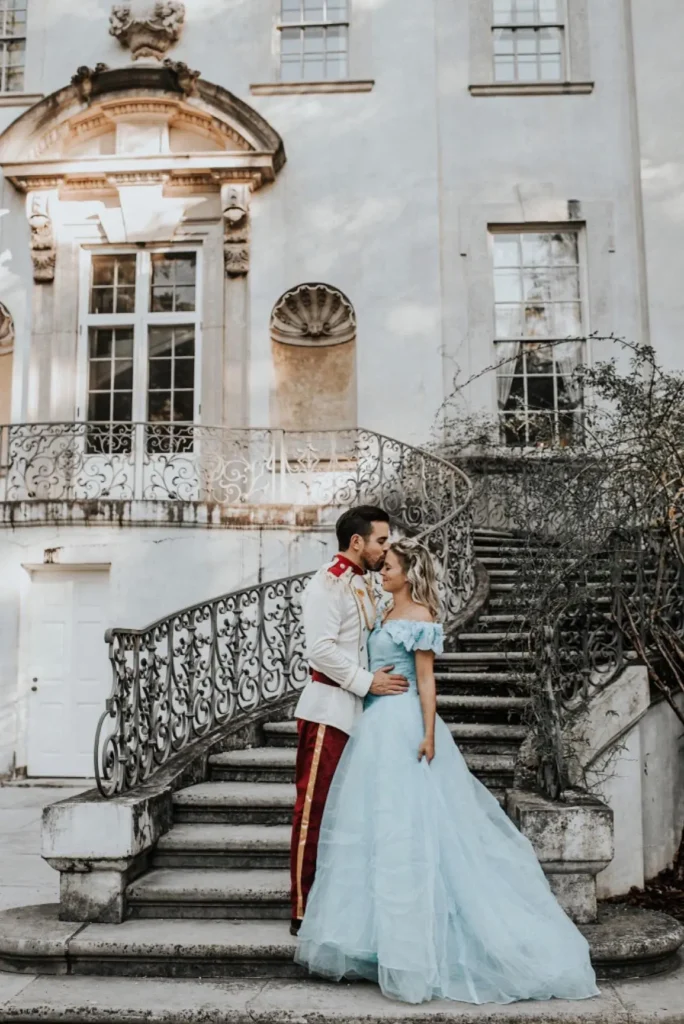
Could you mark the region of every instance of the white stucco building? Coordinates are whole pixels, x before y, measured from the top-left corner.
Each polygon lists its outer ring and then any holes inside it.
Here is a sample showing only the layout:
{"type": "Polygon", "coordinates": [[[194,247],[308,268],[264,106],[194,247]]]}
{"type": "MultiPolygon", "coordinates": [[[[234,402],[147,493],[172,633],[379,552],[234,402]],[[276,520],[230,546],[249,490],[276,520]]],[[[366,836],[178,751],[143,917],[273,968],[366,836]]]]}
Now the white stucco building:
{"type": "MultiPolygon", "coordinates": [[[[516,374],[481,374],[468,391],[472,410],[501,411],[504,441],[518,443],[581,430],[581,407],[565,378],[579,361],[601,355],[573,341],[550,352],[540,342],[610,332],[654,345],[666,365],[684,369],[679,333],[683,300],[684,146],[681,51],[684,9],[673,0],[196,0],[113,4],[107,0],[0,0],[0,210],[0,441],[0,775],[14,768],[35,775],[90,774],[93,722],[110,685],[103,629],[114,623],[141,626],[174,609],[250,581],[315,566],[329,542],[324,520],[296,518],[294,492],[260,487],[254,501],[236,484],[245,513],[229,492],[234,453],[217,427],[307,431],[362,426],[418,445],[428,437],[457,370],[467,378],[509,354],[516,374]],[[205,470],[209,452],[222,464],[218,478],[205,470]]],[[[246,457],[272,469],[273,433],[246,457]]]]}

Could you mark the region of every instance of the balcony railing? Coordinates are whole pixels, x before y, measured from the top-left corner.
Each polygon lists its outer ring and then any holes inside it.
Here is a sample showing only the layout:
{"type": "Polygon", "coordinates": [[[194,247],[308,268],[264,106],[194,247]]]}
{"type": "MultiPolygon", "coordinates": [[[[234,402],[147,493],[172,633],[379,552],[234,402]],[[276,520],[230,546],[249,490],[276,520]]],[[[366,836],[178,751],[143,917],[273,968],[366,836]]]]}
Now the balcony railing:
{"type": "MultiPolygon", "coordinates": [[[[260,712],[290,703],[307,680],[299,600],[310,573],[255,585],[185,608],[142,629],[115,628],[107,632],[114,685],[98,727],[95,748],[95,771],[99,790],[107,797],[139,786],[188,745],[260,712]]],[[[208,428],[193,428],[198,451],[160,453],[175,469],[150,477],[148,486],[160,487],[160,480],[176,480],[181,466],[189,467],[180,480],[212,500],[263,501],[299,501],[344,507],[364,502],[379,503],[388,511],[396,528],[423,541],[433,553],[439,572],[444,621],[448,627],[474,590],[474,561],[471,517],[472,487],[464,473],[438,456],[366,430],[312,434],[272,431],[203,432],[208,428]],[[202,443],[205,437],[219,440],[211,450],[202,443]]],[[[144,444],[143,465],[156,458],[144,444]]],[[[177,497],[179,485],[168,486],[167,496],[177,497]]]]}

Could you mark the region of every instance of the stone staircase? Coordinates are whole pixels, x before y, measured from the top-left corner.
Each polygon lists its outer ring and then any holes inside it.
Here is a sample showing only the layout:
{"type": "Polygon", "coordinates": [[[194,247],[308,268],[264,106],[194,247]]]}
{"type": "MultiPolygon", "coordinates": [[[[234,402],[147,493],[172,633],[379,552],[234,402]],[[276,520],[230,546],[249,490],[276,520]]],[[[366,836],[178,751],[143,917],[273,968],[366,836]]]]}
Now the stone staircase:
{"type": "MultiPolygon", "coordinates": [[[[264,723],[261,746],[211,756],[208,780],[175,793],[173,827],[160,839],[147,872],[127,887],[128,921],[108,929],[114,943],[86,958],[89,972],[141,973],[163,976],[262,976],[271,977],[298,976],[299,971],[292,961],[293,943],[285,923],[289,920],[289,846],[296,748],[296,724],[291,718],[264,723]],[[133,949],[137,967],[124,952],[133,949]]],[[[490,599],[476,626],[451,640],[451,649],[437,660],[438,708],[473,773],[501,800],[512,783],[517,751],[527,732],[522,722],[526,701],[526,636],[514,611],[516,564],[522,542],[509,535],[479,531],[476,535],[476,553],[490,574],[490,599]]]]}

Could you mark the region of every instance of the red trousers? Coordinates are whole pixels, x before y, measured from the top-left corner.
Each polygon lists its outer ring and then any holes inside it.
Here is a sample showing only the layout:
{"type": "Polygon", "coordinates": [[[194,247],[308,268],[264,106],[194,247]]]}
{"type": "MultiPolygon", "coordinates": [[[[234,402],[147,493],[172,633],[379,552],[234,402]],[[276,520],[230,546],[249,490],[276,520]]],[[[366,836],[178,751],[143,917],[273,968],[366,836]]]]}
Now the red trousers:
{"type": "Polygon", "coordinates": [[[322,817],[330,786],[339,761],[349,736],[334,727],[298,719],[298,748],[296,762],[296,787],[297,791],[293,822],[291,846],[291,884],[292,920],[303,919],[307,899],[315,877],[317,851],[322,817]]]}

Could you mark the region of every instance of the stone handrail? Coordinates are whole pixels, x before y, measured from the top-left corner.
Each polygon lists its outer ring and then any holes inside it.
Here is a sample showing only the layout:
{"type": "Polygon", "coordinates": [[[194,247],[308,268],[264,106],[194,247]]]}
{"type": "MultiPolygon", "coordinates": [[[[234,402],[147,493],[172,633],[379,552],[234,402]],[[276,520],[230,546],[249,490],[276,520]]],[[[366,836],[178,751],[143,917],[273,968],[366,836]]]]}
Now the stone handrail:
{"type": "MultiPolygon", "coordinates": [[[[95,773],[99,790],[105,797],[120,794],[142,784],[179,752],[246,715],[288,704],[307,680],[299,601],[310,573],[258,584],[180,610],[142,629],[110,629],[107,634],[114,685],[97,729],[95,748],[95,773]]],[[[312,434],[274,431],[230,431],[231,452],[269,451],[269,459],[240,462],[242,476],[213,473],[214,487],[225,487],[228,478],[239,501],[254,501],[256,479],[267,479],[278,495],[328,508],[343,508],[366,501],[386,507],[396,528],[420,539],[431,549],[439,569],[445,624],[454,623],[475,587],[472,523],[472,487],[465,473],[437,456],[370,431],[361,430],[312,434]]]]}

